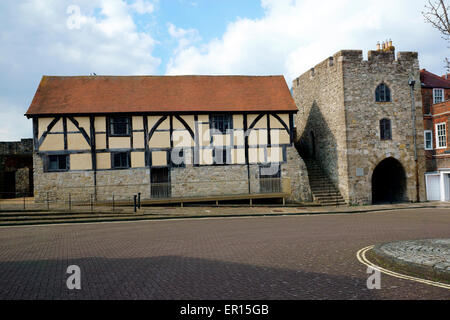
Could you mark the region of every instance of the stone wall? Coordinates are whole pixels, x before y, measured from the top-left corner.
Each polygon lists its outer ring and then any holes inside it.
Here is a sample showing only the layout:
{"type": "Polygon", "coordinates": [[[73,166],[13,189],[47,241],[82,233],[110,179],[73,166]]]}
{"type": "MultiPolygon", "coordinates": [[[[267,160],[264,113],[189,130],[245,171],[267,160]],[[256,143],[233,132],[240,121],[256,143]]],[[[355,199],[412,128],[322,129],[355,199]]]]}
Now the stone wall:
{"type": "Polygon", "coordinates": [[[33,151],[33,140],[31,139],[21,139],[21,141],[7,142],[0,142],[0,156],[5,155],[20,155],[27,154],[31,155],[33,151]]]}
{"type": "Polygon", "coordinates": [[[33,158],[34,191],[35,201],[38,202],[46,201],[48,196],[48,199],[52,201],[65,201],[69,199],[69,193],[74,201],[89,201],[92,194],[95,194],[94,181],[94,174],[92,171],[78,172],[44,172],[44,168],[42,156],[34,153],[33,158]]]}
{"type": "Polygon", "coordinates": [[[311,150],[312,145],[310,131],[314,132],[316,139],[316,156],[322,166],[339,189],[347,202],[363,204],[372,202],[371,182],[373,170],[383,160],[390,157],[397,159],[405,169],[407,180],[407,200],[416,200],[414,151],[410,90],[408,79],[410,75],[416,79],[415,94],[415,108],[416,118],[420,192],[420,200],[425,200],[423,133],[422,103],[419,68],[417,53],[400,52],[395,60],[393,52],[369,52],[368,60],[363,60],[362,51],[341,51],[293,81],[294,98],[299,108],[297,125],[300,147],[311,150]],[[392,102],[375,103],[375,89],[382,82],[386,83],[391,90],[392,102]],[[379,121],[384,118],[390,119],[392,124],[392,140],[380,141],[379,121]]]}
{"type": "Polygon", "coordinates": [[[319,64],[293,81],[293,97],[299,109],[296,117],[297,141],[303,157],[315,157],[336,186],[341,190],[343,197],[348,199],[348,190],[345,118],[343,87],[343,75],[341,54],[339,53],[319,64]],[[315,148],[315,154],[312,153],[315,148]]]}
{"type": "Polygon", "coordinates": [[[22,139],[21,141],[11,142],[0,142],[0,198],[13,198],[17,192],[17,196],[27,195],[27,196],[32,194],[32,189],[33,179],[29,176],[28,172],[32,170],[32,163],[33,141],[32,139],[22,139]]]}
{"type": "MultiPolygon", "coordinates": [[[[188,166],[185,168],[173,168],[171,172],[172,197],[190,197],[220,195],[245,194],[249,194],[249,187],[248,170],[246,165],[227,165],[223,166],[188,166]]],[[[287,200],[293,202],[306,202],[312,199],[306,167],[302,159],[297,152],[294,147],[287,147],[287,163],[281,164],[281,175],[283,186],[283,191],[291,194],[287,200]]],[[[260,192],[259,165],[250,165],[250,193],[255,194],[260,192]]]]}
{"type": "MultiPolygon", "coordinates": [[[[96,177],[93,171],[43,172],[43,161],[41,156],[35,153],[33,157],[34,163],[35,197],[36,202],[46,201],[47,195],[51,201],[67,201],[70,193],[72,201],[89,201],[91,195],[99,201],[110,201],[113,194],[115,200],[132,200],[133,196],[140,192],[143,200],[151,198],[150,174],[149,169],[105,170],[96,172],[96,177]],[[96,179],[96,188],[94,183],[96,179]]],[[[196,197],[220,195],[249,194],[247,165],[201,166],[186,165],[186,168],[171,168],[170,173],[171,197],[196,197]]],[[[288,162],[281,165],[282,176],[284,191],[291,193],[287,201],[310,201],[311,197],[306,168],[301,158],[293,147],[287,147],[288,162]]],[[[250,193],[260,193],[259,165],[250,165],[250,193]]]]}
{"type": "Polygon", "coordinates": [[[282,166],[282,179],[289,179],[291,192],[291,196],[287,200],[294,202],[312,202],[312,196],[310,188],[308,174],[306,166],[303,160],[300,156],[297,151],[294,147],[287,147],[287,163],[282,166]]]}
{"type": "Polygon", "coordinates": [[[16,188],[16,192],[20,195],[29,195],[30,187],[30,168],[26,167],[25,168],[21,168],[16,171],[15,174],[16,188]]]}
{"type": "Polygon", "coordinates": [[[393,157],[401,163],[405,170],[407,181],[407,200],[416,201],[416,194],[414,148],[410,87],[408,83],[409,76],[413,76],[416,80],[415,91],[415,104],[420,192],[420,201],[425,200],[425,186],[424,175],[425,169],[422,103],[419,65],[417,53],[409,52],[399,52],[395,61],[393,52],[384,52],[370,51],[367,61],[363,60],[361,51],[358,55],[343,55],[344,85],[344,101],[346,113],[348,167],[349,179],[349,200],[354,203],[370,203],[372,191],[371,180],[373,171],[378,164],[386,158],[393,157]],[[375,89],[382,81],[389,86],[391,93],[391,102],[375,102],[375,89]],[[379,121],[384,118],[391,119],[392,133],[392,140],[380,140],[379,121]],[[356,175],[358,168],[365,173],[361,176],[356,175]]]}
{"type": "Polygon", "coordinates": [[[173,168],[171,171],[171,185],[173,197],[197,197],[219,195],[246,194],[249,192],[247,166],[243,165],[204,166],[195,166],[189,165],[185,168],[173,168]]]}

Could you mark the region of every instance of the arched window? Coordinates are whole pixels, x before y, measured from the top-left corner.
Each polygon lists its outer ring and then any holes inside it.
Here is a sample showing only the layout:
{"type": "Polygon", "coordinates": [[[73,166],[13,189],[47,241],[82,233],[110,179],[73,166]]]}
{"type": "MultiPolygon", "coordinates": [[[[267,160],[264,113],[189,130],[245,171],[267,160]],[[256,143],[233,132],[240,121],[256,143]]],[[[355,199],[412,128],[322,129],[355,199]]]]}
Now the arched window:
{"type": "Polygon", "coordinates": [[[380,139],[383,140],[390,140],[392,139],[391,122],[389,119],[384,119],[380,120],[380,139]]]}
{"type": "Polygon", "coordinates": [[[389,87],[386,84],[382,83],[376,88],[375,95],[376,102],[390,102],[391,100],[391,96],[389,87]]]}

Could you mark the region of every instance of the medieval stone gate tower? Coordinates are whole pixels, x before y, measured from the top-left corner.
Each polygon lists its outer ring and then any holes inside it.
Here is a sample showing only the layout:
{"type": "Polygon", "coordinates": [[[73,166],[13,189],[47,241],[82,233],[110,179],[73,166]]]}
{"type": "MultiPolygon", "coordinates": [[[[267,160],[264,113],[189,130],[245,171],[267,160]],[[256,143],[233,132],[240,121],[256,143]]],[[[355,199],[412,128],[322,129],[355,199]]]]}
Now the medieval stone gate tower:
{"type": "Polygon", "coordinates": [[[368,51],[368,60],[364,60],[362,50],[342,50],[316,66],[293,81],[293,95],[299,110],[296,120],[297,140],[304,157],[314,159],[328,176],[348,203],[366,204],[376,202],[410,201],[425,200],[424,174],[423,119],[421,108],[420,74],[417,52],[399,52],[395,58],[395,49],[391,45],[382,50],[368,51]],[[414,102],[416,134],[417,143],[415,151],[412,104],[414,102]],[[409,79],[415,79],[416,83],[412,95],[409,79]],[[416,151],[418,162],[414,161],[416,151]]]}

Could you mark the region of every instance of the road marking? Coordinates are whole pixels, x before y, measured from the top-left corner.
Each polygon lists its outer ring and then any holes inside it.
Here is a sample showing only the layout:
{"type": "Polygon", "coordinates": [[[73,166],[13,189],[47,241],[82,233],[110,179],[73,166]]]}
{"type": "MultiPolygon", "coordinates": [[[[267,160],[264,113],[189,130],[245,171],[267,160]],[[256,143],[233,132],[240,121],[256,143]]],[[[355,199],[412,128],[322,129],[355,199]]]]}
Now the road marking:
{"type": "Polygon", "coordinates": [[[356,253],[357,258],[360,262],[368,267],[370,267],[383,273],[397,278],[409,280],[414,281],[425,284],[442,288],[450,290],[450,285],[442,283],[429,280],[423,279],[402,274],[392,271],[383,268],[374,264],[367,259],[365,255],[367,251],[371,250],[374,246],[373,245],[361,249],[356,253]]]}

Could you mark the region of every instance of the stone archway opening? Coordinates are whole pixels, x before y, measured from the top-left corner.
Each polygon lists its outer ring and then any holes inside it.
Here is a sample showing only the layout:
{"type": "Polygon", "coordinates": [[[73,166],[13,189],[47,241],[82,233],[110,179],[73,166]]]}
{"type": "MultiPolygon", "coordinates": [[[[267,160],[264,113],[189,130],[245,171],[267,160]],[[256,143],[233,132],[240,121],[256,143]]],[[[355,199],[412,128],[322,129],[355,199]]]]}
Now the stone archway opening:
{"type": "Polygon", "coordinates": [[[407,200],[406,193],[406,176],[405,171],[401,163],[397,160],[393,158],[386,158],[378,164],[373,173],[372,178],[372,204],[383,203],[388,203],[401,202],[407,200]]]}

